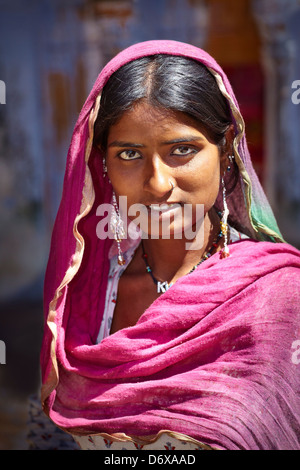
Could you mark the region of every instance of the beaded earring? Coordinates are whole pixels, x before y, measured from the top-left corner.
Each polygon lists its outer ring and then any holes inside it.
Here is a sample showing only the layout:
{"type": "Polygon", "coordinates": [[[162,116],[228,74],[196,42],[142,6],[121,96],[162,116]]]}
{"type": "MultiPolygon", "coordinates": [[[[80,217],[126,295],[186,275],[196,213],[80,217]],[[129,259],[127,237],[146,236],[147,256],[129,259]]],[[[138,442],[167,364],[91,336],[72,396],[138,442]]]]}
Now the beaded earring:
{"type": "Polygon", "coordinates": [[[229,256],[230,256],[228,245],[228,225],[227,221],[228,221],[229,210],[227,205],[226,196],[226,189],[225,184],[223,176],[221,182],[222,183],[223,203],[223,209],[222,218],[220,223],[221,231],[224,237],[224,247],[222,251],[221,252],[221,258],[225,258],[229,256]]]}
{"type": "Polygon", "coordinates": [[[112,203],[113,201],[113,207],[111,215],[110,224],[110,228],[114,235],[114,237],[117,243],[118,249],[118,263],[119,265],[123,265],[125,264],[125,260],[120,246],[121,242],[125,237],[125,233],[124,224],[120,214],[116,199],[115,193],[113,191],[112,203]]]}
{"type": "Polygon", "coordinates": [[[107,168],[106,164],[105,157],[103,157],[103,178],[105,178],[107,174],[107,168]]]}
{"type": "Polygon", "coordinates": [[[229,158],[230,163],[227,167],[227,168],[228,173],[231,169],[231,165],[233,164],[235,156],[234,158],[234,155],[231,156],[228,156],[228,160],[229,158]]]}

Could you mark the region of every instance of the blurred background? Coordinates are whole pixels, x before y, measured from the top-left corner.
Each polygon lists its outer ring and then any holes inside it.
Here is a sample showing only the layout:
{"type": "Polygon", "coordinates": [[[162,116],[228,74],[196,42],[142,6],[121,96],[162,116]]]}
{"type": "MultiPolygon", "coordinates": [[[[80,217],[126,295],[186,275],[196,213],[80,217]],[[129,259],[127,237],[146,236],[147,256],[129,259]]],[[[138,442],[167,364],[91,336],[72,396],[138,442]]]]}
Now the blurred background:
{"type": "Polygon", "coordinates": [[[51,231],[61,195],[66,156],[73,128],[80,110],[100,70],[119,51],[136,42],[153,39],[172,39],[190,43],[205,49],[220,63],[231,81],[245,119],[248,142],[254,165],[272,206],[285,239],[300,249],[300,92],[292,88],[295,81],[300,80],[300,0],[36,0],[0,0],[0,264],[0,341],[4,341],[6,356],[0,365],[0,449],[27,449],[27,397],[39,391],[39,353],[41,342],[43,315],[42,309],[43,279],[48,256],[51,231]]]}

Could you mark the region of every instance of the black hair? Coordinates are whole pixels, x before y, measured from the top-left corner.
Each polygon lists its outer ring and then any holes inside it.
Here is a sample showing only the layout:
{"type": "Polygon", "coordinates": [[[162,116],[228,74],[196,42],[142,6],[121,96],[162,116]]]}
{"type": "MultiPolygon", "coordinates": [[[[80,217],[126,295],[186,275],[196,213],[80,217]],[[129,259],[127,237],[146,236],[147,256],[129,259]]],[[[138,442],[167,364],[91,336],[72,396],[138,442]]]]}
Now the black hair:
{"type": "Polygon", "coordinates": [[[107,143],[108,133],[111,125],[115,124],[125,111],[131,109],[132,105],[139,100],[146,99],[151,105],[182,112],[196,120],[211,141],[218,146],[223,146],[225,134],[232,122],[230,109],[227,101],[220,91],[215,78],[207,68],[201,63],[189,58],[161,54],[144,57],[126,64],[113,73],[103,88],[100,107],[94,128],[94,144],[98,146],[105,151],[107,143]]]}

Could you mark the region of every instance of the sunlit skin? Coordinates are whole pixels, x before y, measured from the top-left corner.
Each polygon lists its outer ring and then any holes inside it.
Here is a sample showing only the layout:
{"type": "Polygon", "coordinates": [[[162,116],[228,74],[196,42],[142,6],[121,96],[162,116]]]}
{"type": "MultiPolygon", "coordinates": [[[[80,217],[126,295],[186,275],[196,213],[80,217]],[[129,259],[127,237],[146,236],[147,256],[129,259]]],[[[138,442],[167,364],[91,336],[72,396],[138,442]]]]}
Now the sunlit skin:
{"type": "MultiPolygon", "coordinates": [[[[220,188],[220,177],[228,163],[228,153],[220,151],[217,145],[210,141],[199,124],[194,120],[182,113],[156,108],[145,102],[140,102],[122,116],[120,120],[110,128],[107,141],[106,162],[109,177],[117,197],[127,196],[127,206],[138,203],[146,206],[165,203],[196,204],[204,204],[204,245],[198,250],[186,250],[186,240],[184,236],[180,239],[151,239],[151,232],[144,243],[149,263],[157,279],[174,282],[180,277],[189,272],[207,250],[220,229],[220,220],[213,207],[220,188]],[[171,182],[174,187],[172,191],[171,182]]],[[[145,271],[145,266],[139,246],[132,261],[120,279],[117,304],[111,332],[135,324],[143,312],[158,296],[151,277],[145,271]],[[129,311],[122,302],[122,295],[126,296],[126,305],[132,305],[129,311]],[[133,292],[132,304],[128,297],[133,292]],[[137,293],[143,292],[142,296],[137,293]]],[[[227,142],[231,140],[232,130],[228,130],[227,142]]]]}

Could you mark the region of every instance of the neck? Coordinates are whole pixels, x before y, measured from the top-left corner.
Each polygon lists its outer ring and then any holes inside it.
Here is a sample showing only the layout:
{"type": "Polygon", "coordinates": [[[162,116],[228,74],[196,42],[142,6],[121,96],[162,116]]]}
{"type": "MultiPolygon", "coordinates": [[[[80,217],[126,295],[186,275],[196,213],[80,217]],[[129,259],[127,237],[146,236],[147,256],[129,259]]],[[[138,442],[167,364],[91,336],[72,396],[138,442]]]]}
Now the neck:
{"type": "MultiPolygon", "coordinates": [[[[203,230],[203,241],[197,249],[187,249],[185,244],[193,242],[185,238],[179,239],[147,239],[143,240],[144,249],[147,254],[147,261],[156,279],[160,281],[174,282],[180,277],[189,272],[201,259],[211,247],[220,230],[220,221],[219,217],[213,208],[204,217],[200,230],[203,230]]],[[[217,249],[222,248],[220,244],[217,249]]]]}

